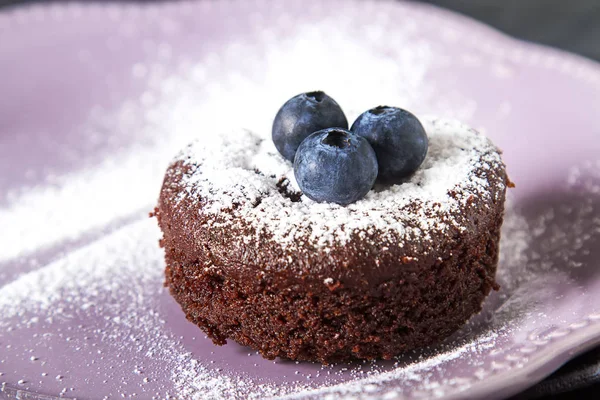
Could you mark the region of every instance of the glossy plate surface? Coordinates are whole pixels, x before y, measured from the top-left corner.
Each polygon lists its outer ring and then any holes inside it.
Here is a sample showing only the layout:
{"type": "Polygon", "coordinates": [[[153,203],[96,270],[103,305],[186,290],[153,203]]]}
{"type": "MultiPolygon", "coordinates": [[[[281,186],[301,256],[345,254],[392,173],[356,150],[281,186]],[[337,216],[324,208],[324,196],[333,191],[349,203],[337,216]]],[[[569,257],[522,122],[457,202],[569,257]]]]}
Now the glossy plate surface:
{"type": "Polygon", "coordinates": [[[506,397],[531,385],[583,350],[600,343],[600,111],[600,69],[595,63],[558,51],[516,41],[468,19],[431,7],[406,2],[310,1],[181,2],[146,5],[61,4],[18,8],[0,13],[0,339],[0,395],[35,394],[84,398],[151,397],[213,398],[322,397],[327,394],[392,399],[506,397]],[[323,88],[345,107],[350,120],[376,104],[395,104],[416,112],[460,118],[486,133],[502,148],[509,173],[517,187],[510,191],[499,270],[500,292],[489,297],[483,311],[444,344],[388,362],[323,367],[315,364],[267,360],[235,344],[217,348],[189,322],[162,286],[164,268],[155,221],[146,217],[153,208],[168,160],[190,140],[241,127],[268,133],[274,112],[292,94],[323,88]]]}

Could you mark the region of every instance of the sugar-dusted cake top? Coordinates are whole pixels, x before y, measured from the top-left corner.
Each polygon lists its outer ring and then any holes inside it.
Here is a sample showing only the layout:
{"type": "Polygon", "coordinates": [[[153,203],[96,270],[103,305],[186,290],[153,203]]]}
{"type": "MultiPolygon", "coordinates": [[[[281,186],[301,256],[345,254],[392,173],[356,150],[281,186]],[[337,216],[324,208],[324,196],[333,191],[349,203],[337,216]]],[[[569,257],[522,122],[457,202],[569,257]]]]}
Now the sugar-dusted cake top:
{"type": "Polygon", "coordinates": [[[462,231],[469,228],[469,217],[464,215],[465,208],[475,199],[484,206],[493,203],[503,196],[506,183],[504,168],[499,151],[490,140],[460,122],[434,118],[421,118],[429,139],[429,150],[425,161],[413,176],[403,183],[389,186],[377,185],[363,199],[344,207],[333,203],[318,203],[302,195],[295,181],[292,164],[281,157],[270,140],[244,130],[238,132],[210,137],[206,135],[191,144],[176,157],[174,164],[180,168],[170,168],[168,174],[183,173],[178,184],[182,187],[174,200],[177,204],[186,198],[197,199],[200,212],[209,217],[207,223],[236,226],[241,223],[253,226],[254,234],[272,238],[287,249],[293,249],[307,240],[319,248],[346,243],[354,234],[368,236],[376,232],[379,240],[385,242],[388,237],[390,245],[402,245],[405,240],[431,241],[433,232],[462,231]]]}

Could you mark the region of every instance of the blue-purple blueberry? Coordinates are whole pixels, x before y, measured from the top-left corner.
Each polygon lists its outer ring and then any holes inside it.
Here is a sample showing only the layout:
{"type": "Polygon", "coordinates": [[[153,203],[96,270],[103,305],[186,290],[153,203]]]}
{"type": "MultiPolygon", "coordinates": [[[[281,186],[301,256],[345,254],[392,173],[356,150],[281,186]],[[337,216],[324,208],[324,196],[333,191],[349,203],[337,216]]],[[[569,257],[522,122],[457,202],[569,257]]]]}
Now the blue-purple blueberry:
{"type": "Polygon", "coordinates": [[[360,115],[351,127],[351,131],[358,135],[367,139],[373,148],[377,156],[379,167],[378,181],[390,183],[399,183],[414,173],[425,159],[428,148],[428,137],[421,123],[412,113],[396,107],[380,106],[369,110],[360,115]]]}
{"type": "Polygon", "coordinates": [[[348,129],[348,122],[341,108],[336,101],[322,91],[315,91],[300,94],[287,101],[279,110],[274,120],[272,131],[272,139],[277,149],[283,157],[293,162],[295,154],[302,141],[314,132],[327,128],[337,128],[348,129]]]}
{"type": "Polygon", "coordinates": [[[371,190],[378,174],[378,164],[375,152],[367,140],[347,130],[339,128],[328,128],[312,134],[301,143],[297,150],[294,163],[294,171],[296,180],[303,193],[309,198],[318,202],[331,202],[343,205],[347,205],[361,199],[371,190]]]}

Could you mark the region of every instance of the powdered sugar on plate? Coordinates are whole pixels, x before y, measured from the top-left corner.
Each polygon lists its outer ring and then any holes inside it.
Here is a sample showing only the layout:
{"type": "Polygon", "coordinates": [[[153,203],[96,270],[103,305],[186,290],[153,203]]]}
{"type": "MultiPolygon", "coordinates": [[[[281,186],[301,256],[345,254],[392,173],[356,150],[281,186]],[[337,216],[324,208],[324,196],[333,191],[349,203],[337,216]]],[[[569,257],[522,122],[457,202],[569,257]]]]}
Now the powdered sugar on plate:
{"type": "MultiPolygon", "coordinates": [[[[22,355],[32,359],[33,371],[38,372],[32,383],[32,374],[21,375],[24,389],[37,382],[46,390],[68,388],[66,394],[77,396],[83,385],[103,385],[105,396],[131,396],[161,398],[169,396],[197,399],[262,398],[282,396],[292,398],[339,396],[366,398],[401,398],[408,394],[400,389],[386,389],[386,381],[412,382],[426,393],[433,393],[454,382],[473,383],[467,379],[453,376],[441,380],[437,375],[447,364],[465,362],[472,367],[491,349],[507,341],[506,332],[516,316],[535,311],[536,298],[540,299],[549,293],[531,293],[531,288],[558,272],[555,266],[545,272],[531,265],[525,269],[523,262],[529,258],[529,241],[521,241],[531,236],[531,227],[515,209],[509,208],[502,246],[505,256],[500,268],[500,280],[505,286],[504,296],[509,300],[498,308],[493,299],[486,304],[486,310],[443,345],[407,355],[391,363],[381,362],[323,367],[308,363],[279,362],[279,366],[252,353],[255,369],[272,367],[287,377],[271,382],[247,373],[253,369],[237,367],[250,356],[234,343],[220,349],[199,337],[185,343],[174,325],[185,324],[183,316],[163,288],[163,254],[156,244],[160,235],[154,220],[149,219],[131,224],[42,268],[24,275],[0,289],[0,325],[4,343],[14,343],[5,349],[3,358],[22,355]],[[64,365],[53,355],[63,351],[70,353],[75,350],[73,357],[80,357],[88,371],[95,371],[82,382],[77,380],[73,365],[64,365]],[[233,350],[232,363],[224,363],[217,354],[233,350]],[[171,382],[164,382],[163,371],[171,371],[171,382]],[[11,339],[12,335],[21,335],[21,341],[11,339]],[[201,357],[194,353],[203,348],[201,357]]],[[[6,379],[20,374],[0,364],[6,379]]],[[[189,325],[185,335],[202,335],[195,326],[189,325]]]]}
{"type": "MultiPolygon", "coordinates": [[[[502,288],[468,324],[444,345],[393,361],[328,367],[265,360],[234,344],[214,347],[184,316],[162,286],[164,263],[156,242],[160,234],[153,220],[134,222],[154,206],[165,170],[173,155],[191,141],[244,126],[253,132],[268,133],[275,110],[289,97],[303,91],[323,89],[343,106],[350,121],[362,111],[382,103],[404,107],[421,116],[425,112],[458,119],[485,121],[488,133],[509,136],[507,157],[539,130],[545,139],[559,140],[555,121],[537,120],[533,131],[529,113],[547,114],[542,91],[523,90],[529,82],[518,79],[534,76],[538,69],[577,91],[578,102],[563,105],[585,111],[591,83],[599,81],[595,66],[517,43],[437,11],[395,2],[298,2],[295,10],[286,9],[293,2],[246,1],[242,2],[179,2],[146,7],[113,5],[40,7],[0,16],[0,38],[14,47],[14,32],[24,29],[27,37],[44,34],[30,28],[45,23],[48,29],[72,26],[90,34],[83,41],[70,34],[68,42],[52,39],[56,49],[64,45],[69,54],[77,41],[89,68],[130,69],[115,85],[137,82],[144,88],[125,99],[118,97],[103,109],[95,105],[80,134],[60,143],[74,167],[56,175],[44,158],[24,167],[18,155],[9,154],[11,166],[33,168],[43,179],[0,195],[0,382],[7,382],[0,390],[24,396],[26,391],[71,397],[206,398],[259,398],[290,395],[296,397],[423,398],[470,395],[484,386],[484,395],[509,386],[523,388],[541,365],[556,367],[568,358],[556,359],[599,336],[592,330],[599,324],[597,264],[600,239],[597,159],[570,170],[567,193],[543,193],[530,201],[519,197],[507,211],[498,277],[502,288]],[[94,60],[96,50],[103,45],[133,53],[141,48],[146,56],[124,66],[118,56],[94,60]],[[120,143],[108,153],[92,157],[75,144],[89,140],[120,143]],[[127,226],[86,238],[86,233],[129,218],[127,226]],[[214,33],[225,34],[220,22],[232,29],[221,42],[211,42],[214,33]],[[88,238],[69,248],[65,241],[88,238]],[[516,97],[532,103],[520,109],[516,97]],[[48,261],[45,250],[56,249],[48,261]]],[[[575,129],[572,142],[559,142],[580,156],[591,143],[575,129]]],[[[545,160],[518,167],[522,176],[537,177],[545,174],[545,160]]],[[[103,91],[105,81],[80,83],[82,90],[103,91]]],[[[70,114],[69,102],[86,101],[66,92],[60,105],[70,114]]],[[[52,63],[44,66],[56,76],[66,73],[52,63]]],[[[592,127],[581,112],[572,114],[581,119],[581,127],[592,127]]],[[[40,91],[31,96],[44,100],[55,98],[40,91]]],[[[31,65],[20,54],[14,65],[31,65]]],[[[36,114],[42,126],[49,121],[36,114]]],[[[58,61],[63,52],[52,53],[58,61]]]]}
{"type": "MultiPolygon", "coordinates": [[[[194,359],[165,325],[165,315],[160,312],[163,273],[162,262],[163,254],[157,245],[159,234],[154,221],[146,220],[131,225],[38,270],[24,275],[0,289],[0,330],[8,333],[34,327],[42,328],[39,333],[30,338],[30,351],[34,354],[32,362],[45,371],[52,371],[52,376],[39,375],[46,390],[53,386],[53,380],[67,386],[73,385],[71,367],[61,368],[56,365],[57,360],[44,350],[45,346],[60,348],[66,345],[84,356],[89,371],[97,370],[98,374],[90,374],[87,385],[97,385],[110,380],[111,385],[124,393],[163,398],[173,389],[168,382],[161,382],[160,371],[173,371],[173,381],[177,387],[186,387],[189,393],[195,390],[205,398],[237,398],[252,381],[222,375],[204,363],[194,359]],[[130,364],[135,365],[130,371],[120,371],[122,382],[115,386],[111,370],[119,364],[117,357],[127,357],[130,364]],[[60,327],[66,322],[74,319],[80,320],[76,330],[63,332],[60,327]],[[193,384],[187,381],[191,375],[194,379],[193,384]]],[[[270,385],[262,385],[261,395],[279,392],[270,385]]],[[[103,391],[104,396],[118,396],[119,392],[103,391]]],[[[68,395],[77,395],[78,390],[72,390],[68,395]]],[[[7,351],[18,351],[10,346],[7,351]]],[[[23,381],[32,381],[30,376],[23,381]]]]}
{"type": "Polygon", "coordinates": [[[202,211],[215,216],[221,224],[224,217],[234,227],[241,219],[254,225],[257,231],[264,230],[283,246],[294,246],[308,235],[309,240],[321,246],[344,243],[356,232],[377,230],[397,233],[390,241],[389,246],[402,246],[403,241],[395,238],[426,241],[434,229],[445,233],[450,225],[462,230],[466,229],[453,215],[460,214],[469,198],[473,197],[484,203],[495,193],[497,197],[505,190],[504,176],[491,174],[488,180],[481,176],[481,170],[495,172],[504,169],[498,150],[488,139],[458,121],[427,117],[422,120],[429,138],[429,151],[424,163],[408,181],[402,184],[376,188],[363,199],[344,207],[331,203],[317,203],[302,195],[295,181],[291,163],[281,158],[267,134],[259,135],[244,131],[198,140],[184,150],[174,161],[182,161],[194,171],[183,175],[181,184],[185,187],[179,194],[179,201],[184,197],[198,198],[207,203],[202,211]],[[422,205],[415,210],[408,211],[407,206],[422,205]],[[234,214],[226,212],[236,204],[234,214]],[[283,182],[285,193],[280,190],[283,182]]]}
{"type": "MultiPolygon", "coordinates": [[[[395,364],[410,366],[400,368],[376,364],[321,367],[314,365],[308,369],[318,377],[311,379],[305,368],[298,378],[292,371],[304,368],[292,363],[277,368],[292,375],[285,383],[265,382],[236,370],[235,364],[224,368],[213,364],[210,360],[194,357],[167,323],[172,317],[164,306],[165,294],[161,284],[163,277],[163,254],[156,244],[160,234],[153,220],[145,220],[128,226],[36,271],[24,275],[0,289],[0,327],[4,337],[3,343],[15,343],[6,347],[4,357],[27,353],[37,377],[25,374],[23,387],[28,387],[37,380],[44,389],[72,387],[66,394],[78,397],[83,383],[75,380],[73,366],[64,365],[53,355],[74,351],[85,362],[82,366],[92,373],[86,379],[85,385],[99,385],[106,388],[101,392],[109,398],[118,395],[163,398],[170,394],[179,397],[199,399],[261,398],[295,393],[294,397],[314,395],[320,386],[327,386],[326,392],[351,394],[360,392],[365,385],[377,385],[384,381],[398,378],[418,380],[430,369],[473,349],[493,342],[496,332],[442,351],[436,356],[422,360],[402,361],[395,364]],[[13,334],[21,334],[28,331],[37,332],[18,343],[10,339],[13,334]],[[164,371],[172,371],[172,383],[165,382],[161,376],[164,371]],[[357,380],[355,384],[329,387],[332,383],[357,380]],[[318,379],[319,374],[332,375],[330,380],[318,379]],[[127,360],[129,368],[123,369],[120,357],[127,360]],[[119,374],[112,373],[116,367],[119,374]]],[[[0,364],[9,377],[19,372],[10,370],[10,365],[0,364]]],[[[271,362],[255,356],[257,368],[271,362]]],[[[213,347],[207,340],[197,345],[213,347]]],[[[223,349],[214,348],[214,353],[223,349]]]]}
{"type": "MultiPolygon", "coordinates": [[[[75,348],[89,371],[98,371],[86,379],[86,385],[98,385],[109,379],[113,391],[103,392],[108,396],[124,393],[162,398],[173,390],[170,383],[161,381],[161,371],[171,371],[176,397],[201,399],[260,398],[294,393],[306,395],[329,381],[306,378],[307,372],[302,373],[303,382],[291,379],[286,384],[263,382],[238,371],[230,365],[226,373],[208,360],[195,358],[171,329],[165,320],[173,319],[164,305],[165,294],[161,284],[163,277],[163,254],[156,244],[160,235],[153,220],[145,220],[130,225],[36,271],[24,275],[0,289],[0,330],[5,332],[3,343],[11,343],[11,334],[32,330],[37,332],[24,341],[5,350],[8,355],[21,352],[29,355],[37,371],[52,371],[52,376],[39,375],[40,382],[47,391],[57,384],[55,375],[60,375],[59,386],[75,386],[71,394],[77,396],[80,389],[72,378],[72,366],[62,367],[53,354],[75,348]],[[126,358],[131,370],[119,370],[120,381],[114,382],[113,369],[122,365],[118,357],[126,358]],[[77,319],[76,330],[64,329],[65,323],[77,319]]],[[[343,388],[344,392],[357,392],[362,385],[394,378],[393,374],[366,373],[394,368],[371,364],[364,367],[360,364],[325,368],[311,367],[314,375],[333,373],[330,382],[351,381],[362,378],[361,383],[343,388]]],[[[436,364],[453,359],[475,345],[471,342],[422,362],[407,362],[415,365],[396,371],[407,379],[418,379],[419,374],[436,364]]],[[[281,367],[289,373],[299,368],[293,364],[281,367]]],[[[493,336],[478,339],[481,345],[493,340],[493,336]]],[[[256,359],[263,366],[271,361],[256,359]]],[[[201,346],[213,347],[206,340],[201,346]]],[[[31,381],[30,375],[24,381],[31,381]]]]}

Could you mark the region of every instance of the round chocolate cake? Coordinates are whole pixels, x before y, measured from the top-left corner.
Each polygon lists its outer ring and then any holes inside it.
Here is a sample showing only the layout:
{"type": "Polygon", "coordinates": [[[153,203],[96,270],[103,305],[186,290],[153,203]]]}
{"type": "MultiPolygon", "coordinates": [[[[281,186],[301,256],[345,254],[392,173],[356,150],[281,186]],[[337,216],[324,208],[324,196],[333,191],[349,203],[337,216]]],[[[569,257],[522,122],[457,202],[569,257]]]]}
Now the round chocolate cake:
{"type": "Polygon", "coordinates": [[[486,295],[497,286],[495,279],[507,178],[499,151],[488,139],[459,122],[431,118],[422,120],[429,138],[429,154],[420,168],[406,183],[375,187],[360,201],[346,206],[314,202],[301,193],[295,181],[291,163],[281,157],[270,140],[247,131],[202,138],[179,154],[167,170],[155,215],[163,232],[162,246],[166,254],[166,285],[189,319],[203,329],[219,345],[229,338],[258,350],[266,359],[278,357],[327,363],[355,359],[390,358],[405,351],[438,342],[457,330],[470,316],[479,311],[486,295]]]}

